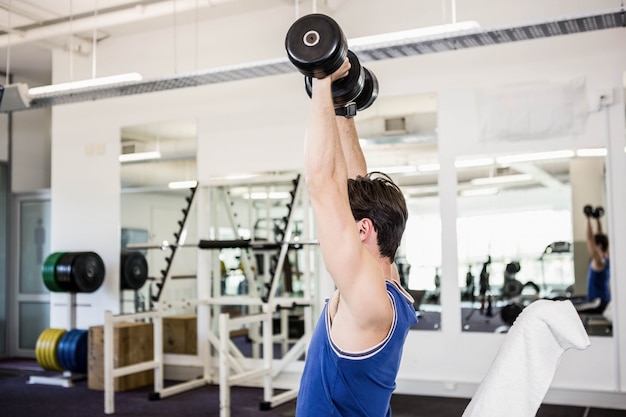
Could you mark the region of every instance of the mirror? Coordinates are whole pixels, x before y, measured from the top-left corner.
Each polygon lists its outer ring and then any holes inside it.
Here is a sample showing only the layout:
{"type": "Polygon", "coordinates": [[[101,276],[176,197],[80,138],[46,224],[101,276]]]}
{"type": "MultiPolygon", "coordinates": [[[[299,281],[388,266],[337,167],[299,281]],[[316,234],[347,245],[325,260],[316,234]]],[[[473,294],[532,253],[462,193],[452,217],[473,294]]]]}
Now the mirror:
{"type": "MultiPolygon", "coordinates": [[[[602,149],[582,149],[575,152],[570,150],[522,154],[476,155],[457,159],[458,194],[457,205],[458,272],[461,302],[463,331],[478,332],[506,332],[523,308],[538,298],[561,299],[585,296],[589,255],[586,242],[586,218],[582,209],[587,204],[604,207],[606,199],[604,193],[604,158],[602,149]]],[[[584,321],[590,334],[611,335],[613,330],[609,322],[584,321]]]]}
{"type": "Polygon", "coordinates": [[[407,96],[379,97],[372,107],[358,116],[356,123],[369,171],[380,171],[388,173],[405,194],[409,215],[403,240],[396,257],[396,263],[403,286],[412,294],[419,321],[412,330],[438,330],[441,326],[440,282],[441,254],[441,225],[438,190],[438,174],[439,162],[436,130],[437,126],[437,97],[435,93],[407,96]]]}
{"type": "MultiPolygon", "coordinates": [[[[196,299],[196,285],[197,247],[193,245],[184,246],[186,242],[197,243],[195,205],[193,201],[193,188],[196,177],[196,120],[181,120],[160,122],[122,127],[121,132],[121,229],[122,248],[121,263],[121,311],[125,314],[153,309],[155,300],[196,299]],[[168,274],[167,290],[161,294],[162,281],[168,274]],[[147,279],[137,272],[147,268],[147,279]]],[[[193,313],[193,307],[175,311],[181,313],[193,313]]]]}

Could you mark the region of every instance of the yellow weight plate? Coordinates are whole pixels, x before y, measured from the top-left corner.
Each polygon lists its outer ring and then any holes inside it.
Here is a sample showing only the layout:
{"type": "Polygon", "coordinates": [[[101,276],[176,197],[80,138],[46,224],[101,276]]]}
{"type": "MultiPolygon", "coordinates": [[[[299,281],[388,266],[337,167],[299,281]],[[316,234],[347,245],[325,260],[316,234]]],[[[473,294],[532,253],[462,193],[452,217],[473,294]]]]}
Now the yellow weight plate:
{"type": "Polygon", "coordinates": [[[60,364],[58,360],[57,353],[58,346],[61,339],[66,332],[66,329],[53,329],[55,330],[52,335],[50,342],[50,349],[48,349],[48,356],[52,370],[59,371],[64,371],[60,364]]]}

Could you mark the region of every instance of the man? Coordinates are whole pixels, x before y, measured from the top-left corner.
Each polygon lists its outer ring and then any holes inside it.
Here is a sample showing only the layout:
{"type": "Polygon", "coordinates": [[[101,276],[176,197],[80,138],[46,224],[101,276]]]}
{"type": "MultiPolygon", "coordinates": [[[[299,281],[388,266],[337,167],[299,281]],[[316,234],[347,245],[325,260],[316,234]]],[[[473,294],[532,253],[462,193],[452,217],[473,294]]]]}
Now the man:
{"type": "Polygon", "coordinates": [[[575,303],[577,309],[580,313],[591,314],[602,314],[606,308],[611,299],[610,294],[609,282],[610,274],[610,267],[608,251],[608,236],[602,232],[601,215],[597,208],[596,211],[586,215],[586,238],[587,246],[591,259],[589,265],[587,279],[587,295],[582,303],[575,303]],[[597,232],[593,234],[592,218],[595,218],[597,232]]]}
{"type": "Polygon", "coordinates": [[[401,287],[393,260],[403,234],[408,213],[403,195],[397,186],[386,176],[367,175],[365,160],[358,139],[353,119],[336,115],[331,90],[332,82],[347,75],[351,64],[347,60],[336,72],[325,78],[312,80],[312,99],[305,148],[305,175],[318,233],[318,239],[324,263],[337,289],[326,303],[311,340],[301,381],[296,412],[297,417],[320,416],[391,416],[390,400],[401,359],[402,349],[409,327],[417,322],[412,298],[401,287]]]}

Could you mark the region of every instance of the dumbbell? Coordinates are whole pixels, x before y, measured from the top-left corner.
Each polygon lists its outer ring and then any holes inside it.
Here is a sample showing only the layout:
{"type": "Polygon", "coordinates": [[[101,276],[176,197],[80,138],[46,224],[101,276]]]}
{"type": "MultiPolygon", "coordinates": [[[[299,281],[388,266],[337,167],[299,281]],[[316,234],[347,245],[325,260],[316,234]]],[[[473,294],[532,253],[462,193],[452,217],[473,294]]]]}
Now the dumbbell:
{"type": "Polygon", "coordinates": [[[603,216],[605,212],[603,207],[601,206],[594,208],[590,205],[585,205],[583,209],[584,214],[588,217],[599,218],[603,216]]]}
{"type": "Polygon", "coordinates": [[[286,35],[285,46],[289,60],[305,77],[305,89],[311,98],[312,84],[312,78],[323,78],[335,72],[348,57],[351,67],[347,76],[334,82],[332,86],[333,101],[337,109],[355,101],[357,110],[363,110],[371,105],[378,96],[378,81],[372,72],[361,66],[356,54],[349,50],[345,36],[339,25],[331,17],[321,14],[310,14],[300,18],[293,23],[286,35]]]}

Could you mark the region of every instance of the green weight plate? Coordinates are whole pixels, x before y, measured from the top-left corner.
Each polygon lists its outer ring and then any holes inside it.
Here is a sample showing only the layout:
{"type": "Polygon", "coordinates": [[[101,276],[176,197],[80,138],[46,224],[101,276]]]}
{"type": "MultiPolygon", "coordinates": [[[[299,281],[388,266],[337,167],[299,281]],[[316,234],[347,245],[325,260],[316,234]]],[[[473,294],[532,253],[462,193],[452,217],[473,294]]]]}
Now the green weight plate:
{"type": "Polygon", "coordinates": [[[49,255],[46,259],[42,267],[42,273],[45,286],[51,291],[56,292],[61,292],[65,291],[58,285],[56,278],[56,267],[57,263],[62,256],[65,255],[65,252],[54,252],[49,255]]]}

